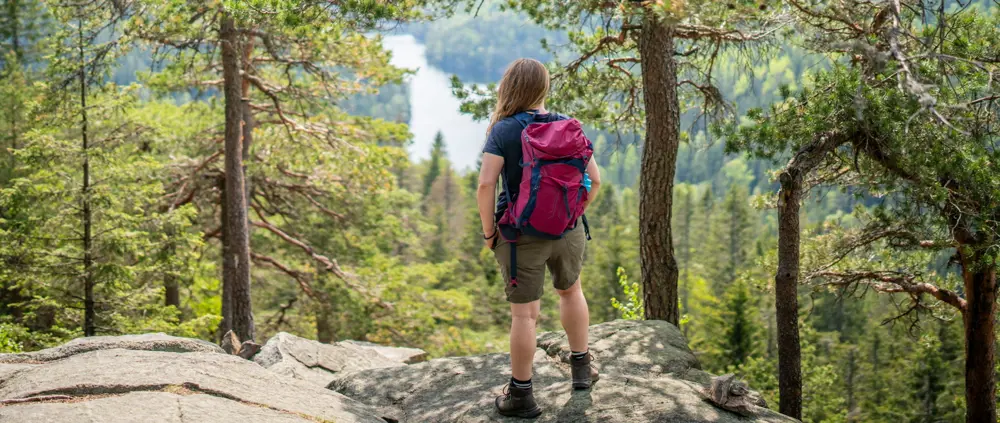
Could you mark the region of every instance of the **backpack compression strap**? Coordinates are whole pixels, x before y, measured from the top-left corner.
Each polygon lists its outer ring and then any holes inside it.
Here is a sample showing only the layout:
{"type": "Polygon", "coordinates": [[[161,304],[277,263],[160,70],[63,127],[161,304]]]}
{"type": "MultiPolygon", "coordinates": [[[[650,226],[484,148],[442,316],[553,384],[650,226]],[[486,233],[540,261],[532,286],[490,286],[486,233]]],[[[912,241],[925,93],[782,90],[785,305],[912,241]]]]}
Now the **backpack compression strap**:
{"type": "MultiPolygon", "coordinates": [[[[509,283],[513,288],[517,288],[517,267],[516,252],[517,236],[515,239],[508,242],[510,247],[510,279],[509,283]]],[[[534,122],[536,111],[525,111],[514,115],[513,118],[523,126],[522,131],[529,125],[534,122]]],[[[505,194],[507,198],[507,208],[516,206],[510,195],[510,186],[508,184],[505,194]]],[[[516,230],[520,230],[517,226],[516,220],[514,224],[516,230]]],[[[507,184],[506,176],[504,174],[504,180],[507,184]]]]}

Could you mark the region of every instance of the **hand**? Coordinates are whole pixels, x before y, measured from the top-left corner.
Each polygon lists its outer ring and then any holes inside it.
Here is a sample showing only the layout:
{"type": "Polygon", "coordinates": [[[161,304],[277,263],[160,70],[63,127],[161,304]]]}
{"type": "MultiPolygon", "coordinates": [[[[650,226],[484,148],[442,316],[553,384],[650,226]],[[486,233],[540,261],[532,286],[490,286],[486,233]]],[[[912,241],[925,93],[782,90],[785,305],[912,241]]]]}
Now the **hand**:
{"type": "Polygon", "coordinates": [[[487,236],[489,235],[484,236],[484,243],[487,249],[493,250],[496,246],[499,241],[499,233],[495,228],[492,236],[487,236]]]}

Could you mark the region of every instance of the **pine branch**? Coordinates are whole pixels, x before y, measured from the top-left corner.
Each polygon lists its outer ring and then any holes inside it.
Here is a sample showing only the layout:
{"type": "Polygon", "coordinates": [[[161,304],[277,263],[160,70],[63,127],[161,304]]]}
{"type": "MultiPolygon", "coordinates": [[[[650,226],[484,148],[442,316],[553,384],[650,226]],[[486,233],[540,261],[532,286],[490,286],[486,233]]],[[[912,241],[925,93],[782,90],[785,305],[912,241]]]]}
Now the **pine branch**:
{"type": "Polygon", "coordinates": [[[258,217],[262,220],[250,222],[253,226],[263,228],[274,234],[283,240],[301,249],[312,258],[323,265],[323,270],[327,271],[332,273],[344,282],[347,286],[371,300],[375,304],[385,309],[389,310],[393,309],[392,304],[383,301],[363,287],[356,283],[353,276],[343,271],[340,267],[336,260],[331,259],[315,251],[315,249],[307,243],[294,237],[277,227],[266,221],[262,213],[256,209],[258,217]]]}
{"type": "MultiPolygon", "coordinates": [[[[310,298],[317,299],[317,296],[311,286],[306,277],[306,275],[299,271],[295,270],[288,266],[269,256],[253,252],[250,252],[251,257],[255,262],[267,264],[281,271],[294,279],[298,284],[301,290],[310,298]]],[[[282,314],[285,312],[282,309],[282,314]]]]}
{"type": "Polygon", "coordinates": [[[888,293],[909,293],[915,302],[919,302],[919,295],[928,294],[945,303],[950,305],[963,312],[967,309],[967,302],[953,291],[941,288],[929,283],[918,281],[919,275],[885,270],[874,270],[870,271],[850,271],[844,272],[824,271],[813,273],[807,276],[807,280],[822,278],[827,280],[822,285],[845,286],[856,284],[864,284],[879,292],[888,293]]]}
{"type": "Polygon", "coordinates": [[[200,163],[188,174],[188,176],[182,179],[180,188],[173,194],[174,199],[167,210],[173,210],[182,205],[191,201],[197,190],[197,189],[192,190],[187,196],[181,197],[189,184],[204,168],[223,155],[224,149],[218,149],[218,150],[200,163]]]}
{"type": "Polygon", "coordinates": [[[285,319],[287,311],[291,309],[297,301],[297,298],[292,298],[285,304],[280,306],[278,312],[266,321],[265,325],[270,327],[275,330],[281,327],[285,323],[285,319]],[[271,323],[274,321],[274,324],[271,323]]]}
{"type": "Polygon", "coordinates": [[[622,30],[615,36],[608,35],[600,39],[594,48],[585,52],[575,60],[571,62],[560,72],[553,76],[553,79],[558,79],[569,73],[576,73],[578,69],[582,64],[601,51],[612,45],[623,45],[627,40],[629,30],[634,28],[628,25],[623,25],[622,30]]]}

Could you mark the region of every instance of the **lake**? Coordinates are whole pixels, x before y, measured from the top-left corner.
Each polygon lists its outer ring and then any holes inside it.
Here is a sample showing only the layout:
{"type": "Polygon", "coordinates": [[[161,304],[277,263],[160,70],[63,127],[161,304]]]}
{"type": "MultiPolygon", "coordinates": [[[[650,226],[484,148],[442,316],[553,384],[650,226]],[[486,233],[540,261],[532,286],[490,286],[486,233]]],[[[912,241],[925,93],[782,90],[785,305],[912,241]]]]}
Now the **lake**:
{"type": "Polygon", "coordinates": [[[447,146],[448,157],[454,168],[461,170],[472,169],[481,155],[487,125],[487,121],[474,121],[470,116],[459,113],[460,101],[452,95],[451,88],[450,75],[428,64],[426,57],[426,48],[410,34],[385,36],[383,43],[386,49],[392,52],[392,65],[409,69],[416,69],[416,73],[408,78],[410,85],[409,99],[411,114],[409,125],[414,140],[408,149],[411,159],[420,160],[428,158],[435,134],[441,130],[447,146]]]}

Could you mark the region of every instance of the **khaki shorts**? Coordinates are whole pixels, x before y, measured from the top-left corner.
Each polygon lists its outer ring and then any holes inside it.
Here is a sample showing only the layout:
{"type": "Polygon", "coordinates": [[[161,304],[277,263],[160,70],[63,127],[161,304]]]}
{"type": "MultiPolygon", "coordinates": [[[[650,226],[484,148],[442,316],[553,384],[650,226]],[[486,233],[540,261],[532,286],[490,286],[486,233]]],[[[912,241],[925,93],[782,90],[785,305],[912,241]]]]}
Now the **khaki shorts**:
{"type": "Polygon", "coordinates": [[[501,239],[493,251],[502,272],[506,286],[505,291],[509,302],[519,304],[528,303],[542,298],[546,267],[552,275],[554,288],[560,290],[569,289],[578,279],[582,270],[586,239],[583,227],[578,227],[566,233],[561,239],[553,240],[523,235],[519,237],[516,250],[517,262],[517,287],[510,285],[510,244],[501,239]]]}

